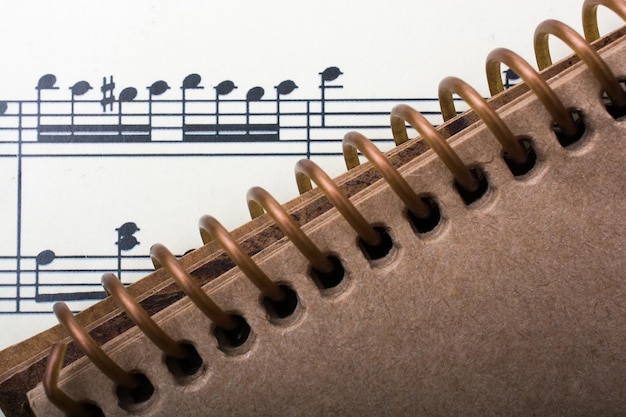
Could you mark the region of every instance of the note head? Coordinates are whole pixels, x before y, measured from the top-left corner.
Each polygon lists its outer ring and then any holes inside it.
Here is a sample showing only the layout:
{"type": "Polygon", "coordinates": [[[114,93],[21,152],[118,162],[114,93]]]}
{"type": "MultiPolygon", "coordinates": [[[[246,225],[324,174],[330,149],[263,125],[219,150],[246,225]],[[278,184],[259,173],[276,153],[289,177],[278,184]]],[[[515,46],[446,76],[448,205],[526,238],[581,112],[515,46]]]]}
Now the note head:
{"type": "Polygon", "coordinates": [[[37,265],[47,265],[54,261],[56,254],[51,250],[44,250],[39,253],[36,257],[36,261],[37,265]]]}
{"type": "Polygon", "coordinates": [[[59,87],[55,86],[57,80],[55,75],[53,74],[44,74],[39,80],[36,88],[37,90],[52,89],[59,89],[57,88],[59,87]]]}
{"type": "Polygon", "coordinates": [[[329,67],[324,70],[320,75],[322,76],[322,80],[325,81],[333,81],[343,74],[339,68],[335,66],[331,67],[329,67]]]}
{"type": "Polygon", "coordinates": [[[199,85],[201,81],[201,77],[198,73],[194,73],[187,75],[184,79],[181,88],[184,89],[203,89],[204,87],[199,85]]]}

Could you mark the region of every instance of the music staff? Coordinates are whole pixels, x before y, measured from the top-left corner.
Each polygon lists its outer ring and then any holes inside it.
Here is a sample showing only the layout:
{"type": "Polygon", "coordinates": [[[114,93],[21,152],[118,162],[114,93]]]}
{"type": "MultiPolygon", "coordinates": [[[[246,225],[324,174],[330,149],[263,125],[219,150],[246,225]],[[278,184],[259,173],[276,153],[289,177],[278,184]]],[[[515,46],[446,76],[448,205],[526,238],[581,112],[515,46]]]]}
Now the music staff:
{"type": "MultiPolygon", "coordinates": [[[[338,67],[328,67],[321,73],[320,98],[290,98],[298,86],[293,80],[285,80],[275,85],[275,99],[264,98],[265,90],[260,86],[251,87],[243,98],[230,98],[238,88],[232,80],[224,80],[216,85],[214,97],[190,98],[190,90],[203,90],[200,74],[190,74],[182,81],[180,97],[172,97],[171,88],[165,80],[159,80],[146,87],[147,97],[140,99],[136,87],[125,87],[116,98],[115,90],[117,86],[112,76],[102,78],[101,99],[91,98],[93,88],[86,79],[70,86],[70,100],[58,97],[57,77],[52,74],[42,75],[36,87],[36,111],[15,114],[15,110],[7,112],[19,103],[30,105],[32,101],[3,101],[4,113],[0,113],[0,133],[15,131],[8,121],[15,116],[36,120],[36,125],[22,128],[28,138],[34,129],[37,143],[106,143],[181,142],[212,143],[297,141],[311,148],[307,141],[325,140],[324,131],[330,129],[386,129],[389,108],[396,102],[422,102],[433,108],[424,110],[426,114],[438,115],[435,99],[348,99],[328,98],[328,89],[342,89],[342,85],[332,84],[343,74],[338,67]],[[329,111],[329,106],[343,109],[345,103],[354,103],[358,109],[351,111],[329,111]],[[164,112],[154,111],[157,105],[164,105],[169,111],[164,112]],[[170,111],[172,104],[180,105],[180,111],[170,111]],[[281,123],[281,119],[288,118],[289,124],[281,123]],[[380,123],[372,123],[373,118],[380,118],[380,123]],[[340,123],[330,124],[333,119],[340,123]],[[157,139],[165,135],[165,140],[157,139]],[[173,118],[180,120],[177,124],[173,118]]],[[[0,142],[12,140],[3,134],[0,142]]]]}
{"type": "MultiPolygon", "coordinates": [[[[99,282],[100,273],[114,271],[129,282],[150,272],[149,256],[127,254],[140,243],[135,235],[140,230],[135,222],[126,222],[117,229],[116,254],[58,254],[47,248],[34,255],[22,253],[22,160],[61,156],[73,158],[130,156],[139,157],[288,155],[305,157],[341,154],[336,145],[347,130],[359,130],[376,141],[392,142],[388,119],[390,107],[398,103],[411,103],[437,124],[440,116],[437,98],[329,98],[329,91],[344,88],[336,82],[343,74],[338,67],[329,67],[320,73],[319,98],[297,98],[297,83],[288,79],[275,84],[273,97],[267,98],[263,87],[255,86],[247,90],[243,97],[236,97],[238,88],[232,80],[225,80],[215,85],[213,97],[206,97],[201,76],[193,72],[182,80],[179,94],[163,79],[147,85],[143,98],[137,88],[129,86],[118,91],[113,76],[103,77],[99,92],[86,80],[77,81],[69,87],[69,97],[63,96],[54,74],[46,74],[37,81],[35,100],[0,100],[0,146],[0,157],[16,158],[17,164],[17,236],[14,254],[0,256],[1,274],[15,274],[16,280],[0,282],[0,288],[15,288],[15,297],[0,297],[0,301],[15,300],[15,308],[0,313],[19,313],[50,310],[46,303],[55,301],[94,300],[105,297],[99,282]],[[234,143],[246,143],[245,147],[227,147],[234,143]],[[151,149],[156,142],[160,145],[156,152],[151,149]],[[91,144],[77,149],[74,144],[91,144]],[[101,97],[93,98],[94,93],[100,93],[101,97]]],[[[505,71],[506,86],[510,85],[520,77],[505,71]]]]}
{"type": "MultiPolygon", "coordinates": [[[[21,268],[22,281],[18,283],[19,303],[25,305],[36,303],[47,303],[59,301],[75,301],[98,300],[104,298],[105,294],[98,284],[98,278],[102,273],[117,270],[118,278],[123,279],[119,274],[130,275],[135,278],[142,276],[152,271],[149,255],[128,255],[124,254],[140,244],[135,235],[140,230],[134,222],[127,222],[115,229],[117,236],[117,255],[58,255],[51,249],[42,250],[35,256],[22,256],[21,260],[25,266],[21,268]],[[132,261],[130,266],[123,266],[124,261],[132,261]]],[[[1,273],[16,273],[15,269],[0,269],[1,273]]],[[[27,312],[20,305],[13,312],[27,312]]],[[[0,301],[12,300],[14,298],[0,296],[0,301]]],[[[7,256],[1,256],[0,260],[6,261],[12,258],[7,256]]],[[[3,283],[0,288],[11,286],[3,283]]]]}

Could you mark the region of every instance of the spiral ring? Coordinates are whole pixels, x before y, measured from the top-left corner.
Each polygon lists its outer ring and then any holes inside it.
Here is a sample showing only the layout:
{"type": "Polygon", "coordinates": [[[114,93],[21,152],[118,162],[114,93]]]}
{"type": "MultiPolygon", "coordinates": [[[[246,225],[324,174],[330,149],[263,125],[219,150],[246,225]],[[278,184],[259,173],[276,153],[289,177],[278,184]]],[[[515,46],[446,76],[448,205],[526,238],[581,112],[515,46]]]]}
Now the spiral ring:
{"type": "Polygon", "coordinates": [[[464,164],[456,153],[434,128],[418,111],[407,105],[402,104],[394,107],[391,112],[391,126],[396,145],[398,145],[408,140],[405,123],[409,123],[414,129],[418,131],[424,140],[433,150],[439,157],[451,172],[459,184],[465,189],[471,191],[476,191],[479,187],[478,180],[464,164]]]}
{"type": "Polygon", "coordinates": [[[340,189],[336,185],[330,177],[315,163],[307,159],[302,159],[296,163],[295,170],[296,180],[300,193],[304,193],[312,188],[311,180],[313,180],[361,238],[369,245],[374,246],[378,246],[381,242],[380,236],[361,214],[340,189]]]}
{"type": "Polygon", "coordinates": [[[357,132],[350,132],[343,137],[343,150],[344,158],[348,170],[353,168],[359,164],[357,150],[364,154],[370,162],[385,179],[394,191],[406,205],[413,214],[420,218],[426,218],[431,215],[431,210],[414,191],[389,161],[369,139],[357,132]]]}
{"type": "Polygon", "coordinates": [[[46,395],[51,403],[53,404],[67,415],[75,417],[87,417],[91,415],[87,407],[80,403],[75,401],[58,388],[58,380],[62,366],[67,347],[65,344],[56,342],[52,344],[48,358],[46,369],[43,379],[43,384],[46,395]]]}
{"type": "Polygon", "coordinates": [[[178,285],[198,308],[212,321],[219,327],[228,330],[235,330],[237,326],[235,319],[224,311],[212,301],[209,297],[183,267],[170,251],[164,246],[160,244],[154,244],[150,250],[150,255],[155,264],[163,266],[167,272],[171,275],[178,285]]]}
{"type": "Polygon", "coordinates": [[[534,46],[537,63],[541,71],[552,64],[549,48],[548,37],[551,34],[557,37],[567,44],[588,67],[595,77],[600,83],[614,106],[621,108],[626,106],[626,94],[609,67],[581,36],[571,28],[562,22],[555,20],[546,20],[537,27],[534,36],[534,46]]]}
{"type": "Polygon", "coordinates": [[[440,82],[438,91],[440,107],[445,122],[456,116],[456,111],[452,95],[456,93],[467,103],[471,106],[474,111],[482,120],[488,128],[502,145],[505,150],[515,162],[521,164],[527,160],[527,156],[524,149],[508,127],[502,120],[494,110],[490,108],[487,102],[468,84],[456,77],[446,77],[440,82]]]}
{"type": "Polygon", "coordinates": [[[182,346],[165,333],[139,304],[127,291],[124,286],[114,274],[107,273],[102,276],[102,284],[108,294],[114,298],[117,304],[121,306],[129,317],[146,335],[153,343],[169,356],[178,359],[186,357],[185,351],[182,346]]]}
{"type": "Polygon", "coordinates": [[[203,215],[198,222],[203,239],[210,237],[214,238],[231,259],[263,294],[273,301],[282,301],[285,296],[284,292],[266,275],[234,239],[218,220],[213,217],[208,215],[203,215]]]}
{"type": "Polygon", "coordinates": [[[135,378],[116,364],[97,344],[84,328],[79,324],[65,303],[58,302],[53,305],[53,310],[58,320],[61,324],[70,334],[74,342],[91,360],[104,374],[118,385],[130,389],[137,387],[137,382],[135,378]]]}
{"type": "Polygon", "coordinates": [[[267,191],[260,187],[252,187],[247,194],[247,200],[252,219],[262,215],[265,210],[283,232],[298,249],[309,261],[313,267],[322,272],[327,273],[331,272],[333,268],[332,264],[329,260],[293,220],[284,209],[267,191]]]}
{"type": "Polygon", "coordinates": [[[502,79],[500,73],[502,62],[506,65],[522,78],[526,84],[534,93],[539,99],[550,113],[555,121],[566,135],[574,135],[577,129],[570,114],[555,93],[531,66],[522,58],[514,52],[508,49],[502,48],[497,48],[488,55],[486,62],[486,68],[487,78],[491,95],[494,95],[504,90],[502,79]]]}
{"type": "Polygon", "coordinates": [[[600,36],[598,28],[597,15],[597,7],[601,5],[610,9],[620,17],[626,21],[626,3],[622,0],[587,0],[583,3],[582,14],[583,28],[586,40],[591,43],[599,38],[600,36]]]}

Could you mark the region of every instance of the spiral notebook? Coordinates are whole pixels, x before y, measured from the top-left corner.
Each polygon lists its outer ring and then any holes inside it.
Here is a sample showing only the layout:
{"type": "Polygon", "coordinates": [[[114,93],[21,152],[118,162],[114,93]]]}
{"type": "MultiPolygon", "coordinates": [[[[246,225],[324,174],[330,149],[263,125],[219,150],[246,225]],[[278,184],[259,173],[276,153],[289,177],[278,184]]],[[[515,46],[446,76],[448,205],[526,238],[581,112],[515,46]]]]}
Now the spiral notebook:
{"type": "MultiPolygon", "coordinates": [[[[263,214],[230,234],[253,257],[251,265],[236,267],[216,240],[176,261],[162,245],[152,247],[158,271],[128,288],[128,293],[151,315],[155,323],[184,350],[179,361],[156,346],[111,297],[75,317],[133,386],[125,387],[108,378],[60,325],[3,352],[0,404],[8,417],[82,415],[98,416],[313,415],[626,415],[626,272],[626,217],[625,124],[626,27],[596,41],[592,22],[597,4],[606,4],[624,17],[624,2],[585,2],[587,44],[576,46],[578,53],[551,66],[547,45],[548,31],[572,39],[561,23],[542,23],[535,37],[542,77],[561,103],[571,126],[555,123],[556,103],[546,107],[541,83],[516,65],[525,82],[497,95],[501,83],[490,77],[493,96],[488,107],[496,110],[499,123],[461,81],[448,77],[440,87],[443,115],[450,120],[436,130],[451,145],[449,149],[404,105],[392,109],[392,124],[397,147],[380,159],[365,139],[352,132],[343,142],[349,171],[329,183],[311,161],[298,163],[297,169],[302,196],[282,206],[310,242],[298,241],[287,217],[263,214]],[[205,291],[187,297],[177,282],[185,270],[205,291]],[[452,91],[475,103],[474,109],[454,118],[452,91]],[[67,396],[78,411],[61,411],[50,399],[50,391],[67,396]],[[299,249],[316,247],[329,268],[317,267],[299,249]],[[269,276],[262,295],[246,274],[269,276]],[[424,139],[405,140],[416,124],[424,139]],[[356,146],[367,156],[359,167],[354,152],[356,146]],[[207,313],[212,307],[214,302],[224,313],[207,313]],[[269,301],[273,290],[279,291],[278,302],[269,301]],[[319,186],[309,192],[310,178],[319,186]],[[345,193],[353,207],[340,197],[345,193]],[[216,314],[214,323],[205,314],[216,314]]],[[[249,192],[255,217],[271,205],[263,189],[249,192]]],[[[211,217],[201,220],[203,238],[220,235],[220,228],[211,217]]],[[[490,56],[490,71],[500,73],[495,62],[512,56],[502,50],[490,56]]]]}

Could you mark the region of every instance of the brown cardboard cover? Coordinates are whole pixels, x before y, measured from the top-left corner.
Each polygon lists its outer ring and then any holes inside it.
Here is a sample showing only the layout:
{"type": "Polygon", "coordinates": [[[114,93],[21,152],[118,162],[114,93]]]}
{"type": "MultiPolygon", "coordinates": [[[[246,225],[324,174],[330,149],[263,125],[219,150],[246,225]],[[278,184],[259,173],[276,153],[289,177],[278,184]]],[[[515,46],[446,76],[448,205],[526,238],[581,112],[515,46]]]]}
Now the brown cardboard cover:
{"type": "MultiPolygon", "coordinates": [[[[566,106],[580,108],[585,115],[586,133],[578,143],[562,149],[550,128],[550,116],[530,92],[498,110],[512,132],[530,136],[539,161],[527,176],[515,178],[501,159],[501,146],[482,124],[472,125],[450,140],[465,164],[479,166],[486,172],[490,187],[485,197],[467,207],[452,187],[452,176],[432,151],[419,156],[399,169],[413,189],[436,197],[444,219],[433,233],[416,235],[405,217],[403,204],[382,180],[351,198],[368,221],[386,227],[395,245],[384,260],[368,261],[356,243],[355,233],[337,212],[331,209],[303,227],[320,248],[338,255],[346,270],[345,280],[334,290],[320,290],[309,277],[307,262],[286,238],[255,255],[256,262],[274,280],[289,284],[297,293],[301,304],[292,318],[280,321],[269,319],[255,287],[235,268],[203,287],[221,307],[244,316],[254,332],[247,343],[234,351],[220,351],[208,320],[185,297],[153,316],[172,337],[193,343],[205,362],[201,371],[193,378],[176,379],[163,363],[163,356],[136,327],[107,343],[104,348],[123,368],[144,372],[156,388],[150,400],[126,410],[119,407],[113,384],[84,357],[64,369],[59,386],[73,398],[97,403],[107,416],[236,415],[470,415],[626,415],[626,279],[625,154],[625,122],[612,120],[600,102],[601,88],[583,64],[576,64],[550,83],[566,106]]],[[[619,78],[626,77],[626,42],[623,38],[601,54],[619,78]]],[[[62,416],[47,400],[40,385],[28,394],[31,406],[37,416],[62,416]]]]}

